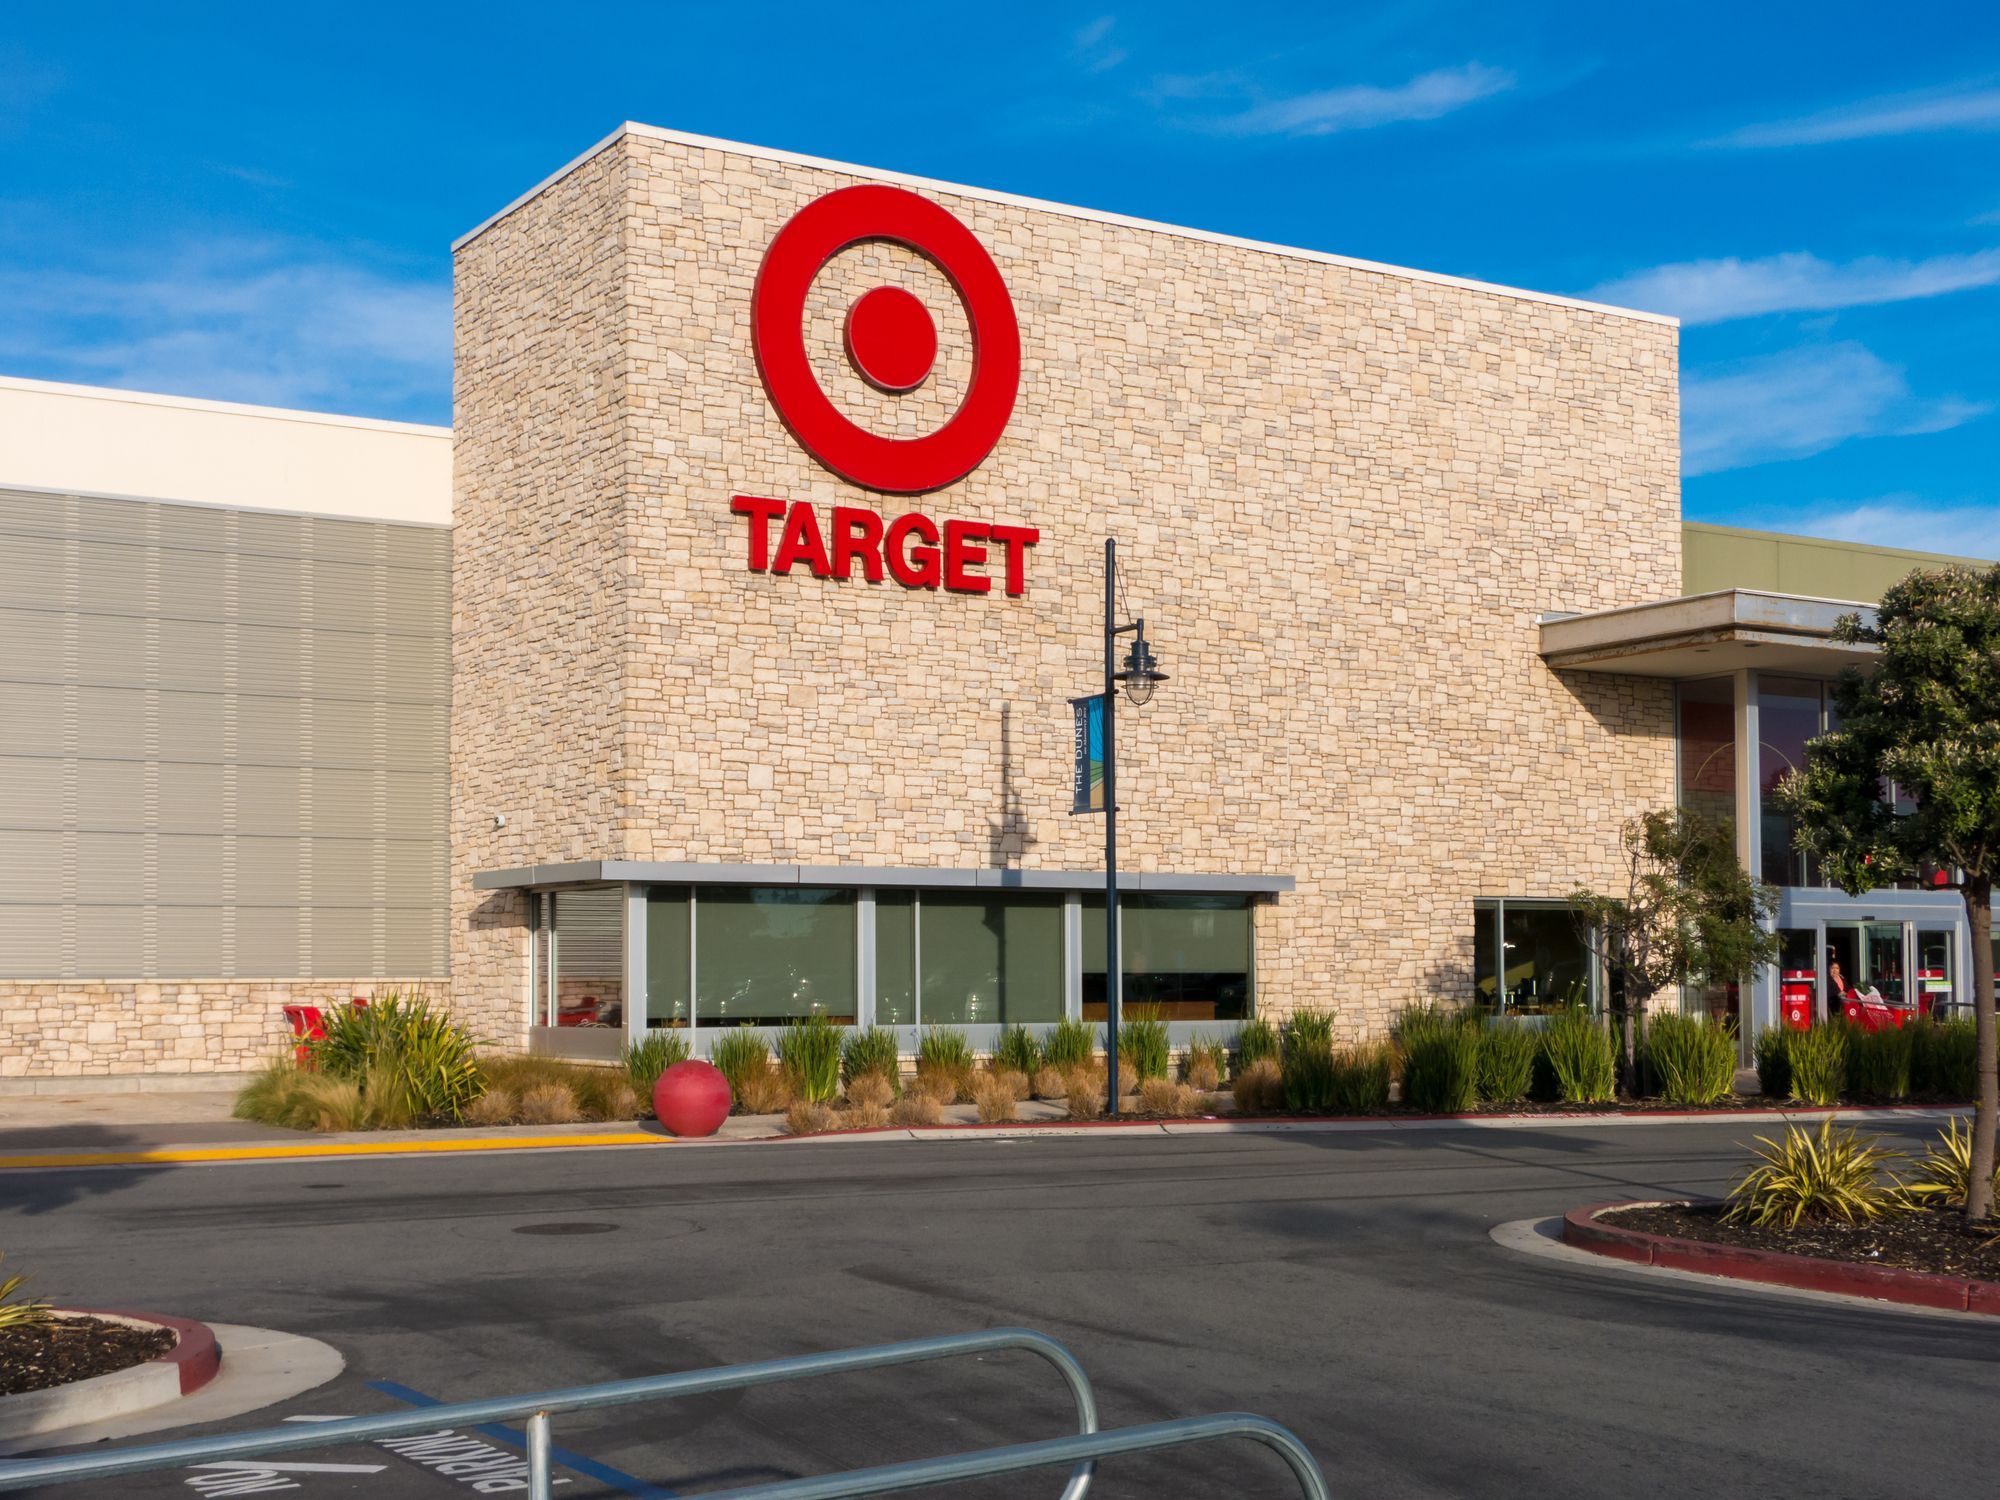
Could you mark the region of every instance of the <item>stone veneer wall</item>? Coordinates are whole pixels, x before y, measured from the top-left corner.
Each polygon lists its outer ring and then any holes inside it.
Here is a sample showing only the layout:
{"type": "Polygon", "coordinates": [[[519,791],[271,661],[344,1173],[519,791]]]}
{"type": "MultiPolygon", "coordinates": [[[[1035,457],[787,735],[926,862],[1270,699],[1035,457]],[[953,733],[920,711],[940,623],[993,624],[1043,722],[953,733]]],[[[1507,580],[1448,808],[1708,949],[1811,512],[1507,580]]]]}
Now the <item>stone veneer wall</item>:
{"type": "MultiPolygon", "coordinates": [[[[905,500],[855,490],[797,445],[762,392],[749,337],[750,292],[764,248],[791,213],[854,176],[628,133],[468,242],[458,253],[453,985],[455,1000],[489,1028],[525,1017],[526,936],[518,898],[471,892],[475,870],[583,858],[1097,869],[1102,827],[1068,815],[1069,699],[1097,682],[1103,536],[1118,536],[1129,609],[1144,616],[1171,681],[1146,710],[1121,714],[1124,863],[1133,870],[1292,873],[1299,887],[1257,918],[1261,1005],[1334,1004],[1349,1036],[1379,1031],[1397,1007],[1428,995],[1468,996],[1476,896],[1554,896],[1616,873],[1619,821],[1672,800],[1671,686],[1655,680],[1550,673],[1536,654],[1536,618],[1675,596],[1680,579],[1676,330],[1660,322],[927,190],[973,229],[1001,267],[1021,319],[1024,371],[1013,423],[981,468],[941,493],[905,500]],[[1021,600],[747,572],[736,492],[927,513],[1040,527],[1021,600]]],[[[894,246],[846,251],[822,273],[808,312],[821,382],[857,419],[910,435],[934,429],[962,393],[971,362],[957,297],[930,263],[894,246]],[[907,286],[932,308],[942,347],[932,383],[899,399],[869,389],[838,358],[840,311],[883,280],[907,286]]]]}
{"type": "Polygon", "coordinates": [[[445,987],[434,980],[365,980],[95,981],[16,981],[0,984],[0,1080],[111,1077],[145,1074],[250,1073],[289,1048],[292,1034],[281,1007],[289,1002],[325,1006],[353,998],[416,993],[441,999],[445,987]]]}

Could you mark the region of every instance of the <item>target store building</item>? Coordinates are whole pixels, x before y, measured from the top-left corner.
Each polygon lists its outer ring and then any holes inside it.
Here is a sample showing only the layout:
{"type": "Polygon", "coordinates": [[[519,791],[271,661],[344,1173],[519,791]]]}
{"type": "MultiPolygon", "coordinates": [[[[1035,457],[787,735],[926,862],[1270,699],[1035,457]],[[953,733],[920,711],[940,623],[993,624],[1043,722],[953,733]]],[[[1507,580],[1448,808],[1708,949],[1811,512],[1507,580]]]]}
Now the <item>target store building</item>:
{"type": "MultiPolygon", "coordinates": [[[[455,246],[455,407],[444,518],[387,509],[382,486],[347,496],[372,540],[351,562],[380,608],[361,626],[326,608],[300,630],[351,629],[441,666],[421,682],[291,683],[311,732],[366,713],[373,736],[279,747],[320,797],[308,827],[250,828],[235,768],[178,831],[135,803],[132,849],[207,838],[227,875],[193,901],[158,879],[122,907],[162,936],[198,905],[221,937],[97,958],[88,878],[9,891],[19,934],[54,921],[66,947],[0,943],[1,1073],[29,1077],[246,1069],[283,1043],[280,1002],[423,984],[496,1044],[602,1057],[650,1027],[772,1026],[815,1012],[849,1024],[989,1028],[1105,1013],[1102,820],[1071,814],[1071,699],[1101,686],[1104,539],[1118,539],[1125,615],[1142,615],[1169,682],[1119,721],[1124,1003],[1156,1005],[1185,1035],[1310,1004],[1334,1009],[1347,1036],[1379,1035],[1401,1006],[1434,997],[1525,1008],[1600,996],[1561,903],[1572,887],[1618,877],[1620,823],[1638,812],[1704,796],[1736,812],[1753,869],[1789,857],[1763,819],[1758,704],[1827,680],[1854,659],[1826,640],[1833,618],[1923,558],[1682,526],[1676,328],[1667,318],[627,125],[507,206],[455,246]],[[302,890],[243,878],[266,836],[319,877],[302,890]],[[289,947],[261,954],[242,941],[273,902],[289,947]],[[448,538],[448,588],[405,590],[448,538]],[[365,814],[328,790],[357,767],[372,790],[365,814]],[[339,839],[369,846],[345,867],[320,855],[339,839]],[[140,1035],[180,1005],[166,1045],[140,1035]]],[[[13,530],[86,545],[135,501],[263,515],[236,495],[97,495],[1,474],[13,530]]],[[[1913,975],[1924,930],[1943,933],[1955,973],[1969,952],[1947,896],[1910,891],[1868,910],[1913,975]]],[[[1784,912],[1816,974],[1829,929],[1863,915],[1801,876],[1784,912]]],[[[85,763],[106,752],[75,725],[7,755],[85,763]]],[[[75,863],[95,837],[82,801],[38,848],[75,863]]],[[[1749,1023],[1775,1016],[1776,978],[1720,1001],[1749,1023]]],[[[212,605],[157,590],[143,605],[163,619],[212,605]]],[[[172,550],[173,527],[151,520],[127,541],[172,550]]],[[[273,480],[268,508],[326,514],[273,480]]],[[[92,691],[90,650],[77,647],[60,668],[92,691]]],[[[119,753],[171,764],[157,733],[119,753]]]]}

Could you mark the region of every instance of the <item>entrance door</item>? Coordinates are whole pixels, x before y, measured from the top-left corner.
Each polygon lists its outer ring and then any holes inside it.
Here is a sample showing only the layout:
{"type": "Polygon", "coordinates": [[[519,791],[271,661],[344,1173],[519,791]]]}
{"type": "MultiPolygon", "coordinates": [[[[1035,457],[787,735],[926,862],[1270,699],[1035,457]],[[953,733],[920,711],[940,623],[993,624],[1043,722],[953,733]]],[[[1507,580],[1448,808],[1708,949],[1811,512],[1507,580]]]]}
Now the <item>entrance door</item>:
{"type": "Polygon", "coordinates": [[[1825,925],[1824,980],[1819,1016],[1839,1016],[1841,1001],[1873,990],[1894,1007],[1908,1003],[1905,924],[1892,922],[1865,923],[1829,923],[1825,925]]]}

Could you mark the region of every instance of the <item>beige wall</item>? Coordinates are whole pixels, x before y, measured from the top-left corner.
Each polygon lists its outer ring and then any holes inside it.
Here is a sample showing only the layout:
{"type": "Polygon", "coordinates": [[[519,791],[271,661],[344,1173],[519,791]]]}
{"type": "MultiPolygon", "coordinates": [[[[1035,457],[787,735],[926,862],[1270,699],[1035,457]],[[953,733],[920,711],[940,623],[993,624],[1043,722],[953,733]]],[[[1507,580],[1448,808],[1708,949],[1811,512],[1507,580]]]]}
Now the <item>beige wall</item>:
{"type": "MultiPolygon", "coordinates": [[[[1025,372],[1012,425],[983,466],[944,492],[912,500],[874,496],[839,481],[798,447],[763,395],[749,340],[749,295],[763,250],[791,213],[855,175],[629,132],[464,243],[457,254],[453,991],[489,1034],[524,1017],[526,950],[518,898],[470,890],[477,870],[581,858],[1097,869],[1102,825],[1067,815],[1068,697],[1091,690],[1098,668],[1102,538],[1119,537],[1129,606],[1144,615],[1171,681],[1147,710],[1120,716],[1128,868],[1293,874],[1299,889],[1259,915],[1259,984],[1267,1008],[1331,1002],[1349,1034],[1378,1029],[1395,1007],[1433,993],[1468,994],[1475,896],[1556,894],[1613,872],[1619,820],[1672,799],[1669,684],[1549,673],[1536,655],[1536,617],[1672,596],[1680,590],[1676,332],[1659,320],[928,188],[975,231],[1001,267],[1020,317],[1025,372]],[[1026,597],[968,596],[746,571],[735,492],[1039,526],[1026,597]]],[[[835,259],[810,303],[822,383],[861,420],[916,434],[950,410],[970,363],[955,298],[933,267],[902,249],[870,245],[835,259]],[[883,279],[906,285],[930,304],[944,345],[933,387],[899,400],[870,392],[835,357],[839,311],[883,279]]]]}
{"type": "Polygon", "coordinates": [[[441,525],[450,523],[451,432],[446,428],[0,377],[0,486],[304,512],[320,515],[441,525]]]}

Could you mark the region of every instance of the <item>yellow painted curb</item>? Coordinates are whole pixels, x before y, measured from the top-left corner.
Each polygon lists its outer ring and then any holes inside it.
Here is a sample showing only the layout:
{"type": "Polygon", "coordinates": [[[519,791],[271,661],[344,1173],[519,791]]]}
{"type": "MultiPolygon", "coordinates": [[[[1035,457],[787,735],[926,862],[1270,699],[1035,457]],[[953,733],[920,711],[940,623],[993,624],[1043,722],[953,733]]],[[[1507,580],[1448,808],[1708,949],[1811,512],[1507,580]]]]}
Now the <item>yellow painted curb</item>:
{"type": "Polygon", "coordinates": [[[359,1142],[90,1152],[0,1156],[0,1169],[166,1164],[502,1150],[566,1148],[611,1145],[666,1144],[673,1137],[635,1132],[617,1134],[465,1138],[424,1141],[359,1142]]]}

